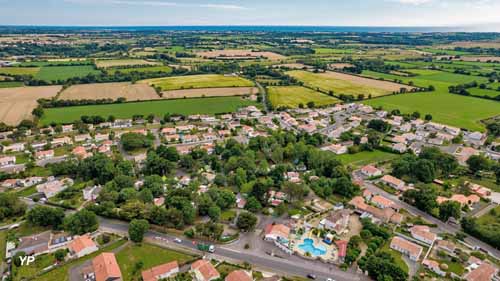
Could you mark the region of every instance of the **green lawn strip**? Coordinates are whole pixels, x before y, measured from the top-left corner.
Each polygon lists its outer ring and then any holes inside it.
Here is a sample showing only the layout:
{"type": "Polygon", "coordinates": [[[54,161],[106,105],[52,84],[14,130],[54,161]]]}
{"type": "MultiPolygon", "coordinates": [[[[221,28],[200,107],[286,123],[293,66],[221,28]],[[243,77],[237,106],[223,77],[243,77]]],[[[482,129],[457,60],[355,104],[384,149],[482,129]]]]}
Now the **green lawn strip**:
{"type": "Polygon", "coordinates": [[[9,81],[5,82],[0,82],[0,88],[7,88],[22,87],[24,85],[23,82],[15,81],[9,81]]]}
{"type": "Polygon", "coordinates": [[[338,99],[321,93],[304,87],[296,86],[286,86],[282,87],[267,87],[269,99],[272,105],[276,108],[283,106],[292,108],[296,108],[301,104],[304,106],[306,106],[308,102],[313,102],[317,106],[327,105],[337,103],[341,101],[338,99]]]}
{"type": "Polygon", "coordinates": [[[19,75],[34,75],[38,73],[40,69],[39,67],[4,67],[0,68],[0,74],[8,75],[12,76],[19,75]]]}
{"type": "Polygon", "coordinates": [[[149,67],[141,67],[121,68],[109,68],[105,70],[109,73],[113,74],[117,72],[125,73],[138,72],[142,73],[149,72],[164,72],[168,73],[172,72],[172,68],[168,66],[151,66],[149,67]]]}
{"type": "Polygon", "coordinates": [[[146,83],[160,87],[163,91],[170,90],[204,88],[232,87],[251,87],[255,84],[251,81],[240,77],[234,76],[228,76],[216,74],[207,74],[205,75],[191,75],[171,77],[152,79],[144,80],[139,82],[146,83]]]}
{"type": "Polygon", "coordinates": [[[123,280],[135,280],[134,277],[140,277],[141,271],[159,265],[176,260],[181,265],[193,260],[195,256],[192,256],[150,244],[144,243],[139,244],[129,244],[116,255],[117,261],[120,266],[123,278],[123,280]],[[133,270],[138,262],[142,262],[142,268],[136,272],[133,270]]]}
{"type": "MultiPolygon", "coordinates": [[[[119,247],[128,241],[121,239],[108,246],[103,248],[98,251],[91,254],[75,260],[73,260],[58,267],[48,272],[42,274],[34,279],[40,281],[53,281],[55,280],[60,281],[64,281],[69,280],[69,271],[71,267],[75,266],[80,265],[86,261],[91,259],[103,252],[108,252],[113,250],[119,247]]],[[[123,280],[128,280],[127,278],[123,280]]]]}
{"type": "Polygon", "coordinates": [[[358,153],[352,154],[347,154],[339,155],[338,158],[344,165],[352,165],[360,167],[368,164],[375,163],[392,160],[400,157],[400,155],[398,154],[391,153],[378,150],[372,151],[363,151],[358,153]]]}
{"type": "Polygon", "coordinates": [[[46,254],[40,255],[35,257],[35,262],[29,265],[22,265],[19,267],[13,266],[13,276],[14,276],[13,280],[23,280],[28,279],[35,276],[44,269],[54,264],[56,260],[53,253],[46,254]]]}
{"type": "Polygon", "coordinates": [[[240,97],[216,97],[212,98],[198,98],[171,100],[152,101],[102,105],[80,106],[56,108],[46,109],[44,115],[41,120],[41,124],[47,125],[52,122],[61,123],[70,123],[80,119],[84,115],[99,115],[105,117],[112,115],[118,118],[130,118],[134,115],[139,114],[146,116],[149,114],[154,114],[158,116],[162,116],[167,113],[174,113],[186,115],[195,114],[215,114],[236,111],[238,108],[251,105],[260,106],[260,104],[249,100],[245,100],[240,97]]]}

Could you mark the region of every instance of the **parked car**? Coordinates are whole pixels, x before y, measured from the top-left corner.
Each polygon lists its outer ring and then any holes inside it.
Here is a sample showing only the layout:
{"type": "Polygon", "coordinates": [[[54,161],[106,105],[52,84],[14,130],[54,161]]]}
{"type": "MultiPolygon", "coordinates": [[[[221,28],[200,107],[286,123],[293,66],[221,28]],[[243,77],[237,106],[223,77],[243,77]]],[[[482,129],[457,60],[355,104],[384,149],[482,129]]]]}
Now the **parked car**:
{"type": "Polygon", "coordinates": [[[182,243],[182,240],[178,238],[176,238],[173,240],[177,243],[182,243]]]}

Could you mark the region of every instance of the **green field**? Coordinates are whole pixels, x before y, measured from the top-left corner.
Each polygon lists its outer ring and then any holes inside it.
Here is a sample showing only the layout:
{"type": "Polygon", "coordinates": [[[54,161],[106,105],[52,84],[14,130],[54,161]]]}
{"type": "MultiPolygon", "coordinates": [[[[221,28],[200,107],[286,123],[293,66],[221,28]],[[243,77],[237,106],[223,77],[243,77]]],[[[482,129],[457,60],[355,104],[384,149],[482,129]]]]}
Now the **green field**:
{"type": "Polygon", "coordinates": [[[105,117],[112,115],[118,118],[130,118],[136,114],[144,114],[142,115],[154,114],[158,116],[162,116],[167,113],[174,113],[186,115],[195,114],[214,114],[228,112],[232,112],[236,110],[240,107],[252,105],[258,106],[258,103],[248,100],[244,100],[239,97],[216,97],[212,98],[198,98],[139,102],[116,104],[65,107],[46,109],[44,115],[41,120],[41,124],[47,125],[52,122],[61,123],[70,123],[76,120],[79,120],[82,115],[99,115],[105,117]]]}
{"type": "Polygon", "coordinates": [[[122,272],[123,280],[138,280],[137,277],[139,277],[142,270],[145,270],[150,268],[156,266],[173,261],[177,261],[181,265],[195,258],[192,256],[166,249],[153,245],[145,243],[141,244],[129,244],[118,253],[116,254],[116,258],[122,272]],[[134,274],[134,267],[138,262],[142,262],[143,264],[142,268],[134,274]]]}
{"type": "Polygon", "coordinates": [[[80,60],[74,59],[73,61],[69,60],[59,61],[40,61],[24,62],[19,65],[25,67],[30,66],[38,67],[47,66],[69,66],[73,64],[84,64],[93,65],[92,61],[88,60],[80,60]]]}
{"type": "Polygon", "coordinates": [[[272,105],[276,108],[283,106],[293,108],[298,107],[300,103],[304,106],[306,106],[308,102],[314,102],[316,106],[327,105],[336,103],[341,101],[336,98],[320,93],[304,87],[296,86],[285,86],[283,87],[268,87],[268,96],[270,101],[272,105]]]}
{"type": "Polygon", "coordinates": [[[364,166],[368,164],[376,163],[386,161],[392,160],[400,157],[400,155],[386,152],[378,150],[372,151],[364,151],[353,154],[347,154],[339,155],[338,158],[344,165],[364,166]]]}
{"type": "Polygon", "coordinates": [[[12,76],[19,75],[31,75],[33,76],[39,72],[40,68],[38,67],[3,67],[1,68],[0,69],[0,74],[8,75],[12,76]]]}
{"type": "Polygon", "coordinates": [[[421,75],[414,77],[405,77],[388,74],[369,71],[363,71],[363,75],[382,78],[390,80],[398,79],[407,82],[412,81],[418,86],[426,87],[432,84],[437,89],[433,92],[423,93],[416,93],[404,95],[398,95],[383,97],[362,102],[369,105],[376,106],[381,106],[387,110],[397,109],[407,113],[418,111],[422,114],[431,114],[433,117],[433,121],[471,130],[475,130],[484,131],[484,127],[479,121],[500,114],[500,103],[493,101],[458,95],[448,93],[448,86],[475,81],[479,83],[486,83],[487,79],[483,77],[471,76],[442,72],[434,73],[427,75],[421,75]]]}
{"type": "Polygon", "coordinates": [[[123,68],[111,68],[107,69],[107,73],[113,74],[117,72],[125,73],[138,72],[142,73],[151,72],[164,72],[168,73],[172,72],[172,68],[168,66],[152,66],[150,67],[143,67],[123,68]]]}
{"type": "Polygon", "coordinates": [[[22,87],[24,85],[23,82],[15,81],[9,81],[7,82],[0,82],[0,88],[7,88],[18,87],[22,87]]]}
{"type": "Polygon", "coordinates": [[[41,67],[40,71],[35,75],[35,78],[40,80],[49,81],[66,80],[70,78],[87,76],[88,74],[92,74],[97,75],[101,73],[100,71],[95,69],[93,65],[84,65],[80,66],[51,66],[41,67]]]}
{"type": "Polygon", "coordinates": [[[377,88],[362,84],[340,79],[337,79],[326,74],[318,74],[300,70],[290,71],[285,73],[303,82],[305,86],[310,87],[314,89],[318,89],[325,92],[333,91],[335,95],[345,94],[357,96],[359,94],[363,94],[367,99],[370,94],[373,97],[383,96],[385,95],[392,94],[392,92],[387,90],[377,88]]]}
{"type": "Polygon", "coordinates": [[[496,98],[494,97],[500,96],[500,91],[486,89],[474,88],[469,88],[471,89],[466,90],[471,93],[471,95],[475,96],[479,96],[481,97],[486,96],[492,98],[496,98]]]}
{"type": "Polygon", "coordinates": [[[343,49],[325,48],[314,48],[315,54],[353,54],[358,50],[352,49],[343,49]]]}
{"type": "Polygon", "coordinates": [[[215,74],[208,74],[206,75],[195,75],[161,78],[144,80],[140,82],[146,83],[160,87],[163,91],[172,90],[184,89],[199,88],[208,88],[231,87],[251,87],[255,85],[250,81],[241,77],[227,76],[215,74]]]}

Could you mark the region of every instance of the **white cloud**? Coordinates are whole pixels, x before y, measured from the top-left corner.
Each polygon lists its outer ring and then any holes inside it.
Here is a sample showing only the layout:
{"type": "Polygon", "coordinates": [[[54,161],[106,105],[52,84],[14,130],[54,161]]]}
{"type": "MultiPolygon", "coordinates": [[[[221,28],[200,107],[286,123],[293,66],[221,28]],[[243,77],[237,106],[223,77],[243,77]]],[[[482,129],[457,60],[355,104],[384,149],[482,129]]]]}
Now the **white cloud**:
{"type": "Polygon", "coordinates": [[[189,4],[176,2],[164,1],[145,1],[137,0],[139,1],[129,0],[64,0],[64,2],[80,4],[94,4],[103,3],[115,5],[121,5],[142,6],[159,7],[163,6],[172,7],[198,8],[222,9],[223,10],[248,10],[249,8],[243,6],[230,4],[215,4],[197,3],[189,4]]]}
{"type": "Polygon", "coordinates": [[[420,5],[427,4],[435,1],[433,0],[388,0],[391,2],[395,2],[403,4],[416,5],[420,5]]]}

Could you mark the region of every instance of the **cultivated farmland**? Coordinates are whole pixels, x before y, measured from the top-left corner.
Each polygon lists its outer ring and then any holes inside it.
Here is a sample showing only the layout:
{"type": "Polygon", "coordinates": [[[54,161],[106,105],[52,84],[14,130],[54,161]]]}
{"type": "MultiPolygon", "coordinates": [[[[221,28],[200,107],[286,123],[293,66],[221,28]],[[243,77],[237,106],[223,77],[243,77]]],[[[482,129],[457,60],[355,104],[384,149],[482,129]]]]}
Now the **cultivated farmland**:
{"type": "Polygon", "coordinates": [[[272,60],[279,60],[287,58],[282,55],[276,53],[270,52],[256,52],[249,50],[216,50],[213,51],[198,52],[197,55],[202,57],[220,59],[253,59],[264,58],[272,60]]]}
{"type": "Polygon", "coordinates": [[[77,77],[83,77],[92,74],[97,75],[101,73],[100,71],[95,69],[93,65],[82,65],[80,66],[47,66],[41,67],[39,72],[35,75],[35,79],[47,81],[68,80],[66,79],[77,77]]]}
{"type": "Polygon", "coordinates": [[[314,102],[316,106],[332,104],[339,102],[340,100],[330,96],[315,91],[304,87],[296,86],[285,86],[281,87],[277,86],[278,87],[268,87],[268,96],[271,103],[273,107],[277,108],[283,106],[293,108],[297,107],[301,104],[306,106],[308,102],[314,102]]]}
{"type": "Polygon", "coordinates": [[[164,100],[165,99],[187,98],[202,97],[230,96],[236,96],[249,95],[258,93],[258,89],[254,87],[230,87],[228,88],[212,88],[192,89],[176,90],[166,91],[162,92],[164,100]]]}
{"type": "Polygon", "coordinates": [[[105,59],[101,60],[96,60],[95,65],[99,68],[104,68],[122,66],[128,66],[149,65],[159,65],[162,63],[157,62],[140,59],[105,59]]]}
{"type": "Polygon", "coordinates": [[[399,92],[401,88],[405,88],[409,91],[415,87],[395,83],[391,82],[365,78],[363,77],[335,72],[317,73],[313,73],[305,71],[289,71],[287,74],[303,82],[306,86],[326,92],[333,91],[335,95],[345,94],[357,96],[357,95],[362,94],[366,97],[370,96],[373,97],[377,97],[391,94],[394,92],[399,92]]]}
{"type": "Polygon", "coordinates": [[[17,125],[23,120],[32,118],[31,111],[38,106],[37,100],[41,98],[51,98],[57,95],[57,93],[61,90],[62,86],[45,86],[41,87],[28,87],[8,88],[0,89],[0,121],[10,125],[17,125]]]}
{"type": "Polygon", "coordinates": [[[108,73],[113,74],[117,72],[126,73],[138,72],[142,73],[149,72],[163,72],[168,73],[172,72],[172,68],[168,66],[150,66],[148,67],[141,67],[121,68],[110,68],[106,70],[108,73]]]}
{"type": "Polygon", "coordinates": [[[250,87],[254,86],[252,82],[246,79],[240,77],[234,76],[229,76],[214,74],[210,74],[206,75],[196,75],[182,76],[151,79],[140,81],[142,83],[147,83],[154,86],[159,87],[164,91],[172,90],[185,89],[208,88],[235,87],[250,87]]]}
{"type": "Polygon", "coordinates": [[[122,83],[107,83],[87,84],[75,85],[66,89],[60,94],[59,99],[64,100],[78,100],[87,99],[91,100],[104,99],[113,99],[115,100],[120,97],[124,97],[128,101],[152,100],[160,98],[153,88],[146,84],[132,84],[128,82],[122,83]]]}
{"type": "Polygon", "coordinates": [[[34,75],[38,73],[40,69],[39,67],[1,67],[0,70],[0,74],[9,75],[9,76],[22,75],[34,75]]]}
{"type": "Polygon", "coordinates": [[[251,105],[258,106],[259,104],[249,100],[245,100],[240,97],[215,97],[213,98],[198,98],[188,99],[166,100],[138,102],[102,105],[76,106],[60,108],[54,108],[46,109],[44,115],[41,120],[42,125],[46,125],[52,122],[61,123],[69,123],[79,119],[84,115],[99,115],[105,117],[112,115],[118,118],[130,118],[134,115],[139,114],[147,115],[154,114],[158,116],[162,116],[167,113],[174,113],[187,115],[194,114],[215,114],[236,111],[238,108],[251,105]]]}

